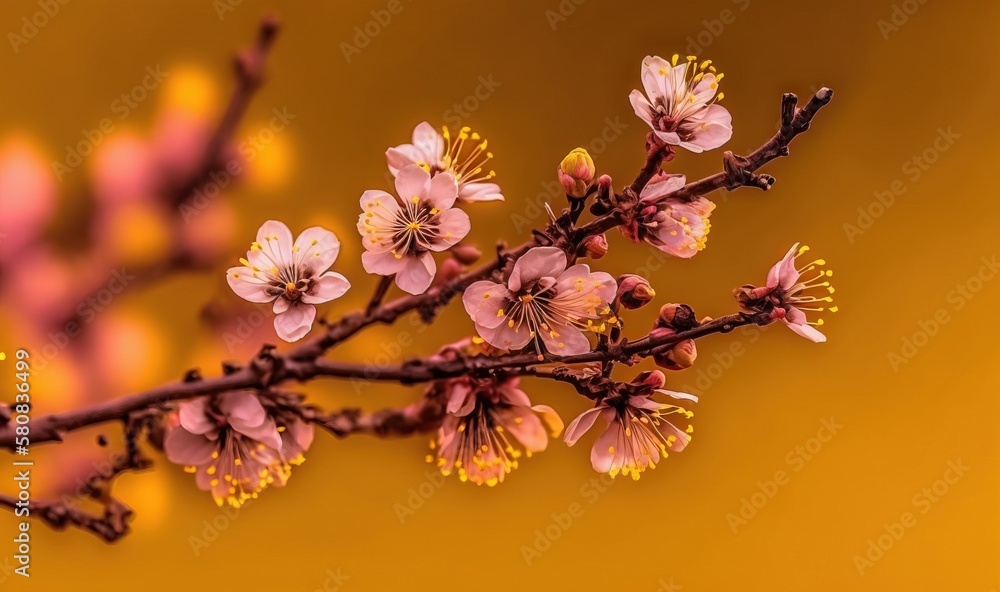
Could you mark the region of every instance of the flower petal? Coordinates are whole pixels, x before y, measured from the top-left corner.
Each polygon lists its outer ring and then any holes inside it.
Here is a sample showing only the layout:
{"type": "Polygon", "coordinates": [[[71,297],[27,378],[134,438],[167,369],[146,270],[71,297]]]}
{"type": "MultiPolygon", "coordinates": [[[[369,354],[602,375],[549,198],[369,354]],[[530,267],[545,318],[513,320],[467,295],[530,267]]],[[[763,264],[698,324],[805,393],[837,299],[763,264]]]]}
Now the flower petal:
{"type": "Polygon", "coordinates": [[[437,252],[446,250],[461,241],[469,232],[471,228],[471,222],[469,216],[463,211],[459,209],[448,209],[439,213],[436,217],[438,224],[438,237],[435,242],[431,244],[431,249],[437,252]]]}
{"type": "Polygon", "coordinates": [[[409,165],[400,170],[395,179],[395,185],[398,197],[405,203],[409,202],[415,197],[422,200],[427,194],[427,188],[430,181],[430,174],[418,165],[409,165]]]}
{"type": "Polygon", "coordinates": [[[447,210],[452,207],[459,194],[457,179],[450,173],[440,173],[433,176],[426,194],[422,196],[430,206],[443,210],[447,210]]]}
{"type": "Polygon", "coordinates": [[[262,253],[268,257],[274,265],[280,268],[290,267],[293,263],[292,248],[293,244],[291,231],[283,222],[268,219],[259,229],[257,235],[257,243],[260,247],[262,253]]]}
{"type": "Polygon", "coordinates": [[[181,427],[194,434],[205,434],[213,431],[217,428],[216,424],[209,416],[207,402],[208,404],[208,397],[201,397],[180,404],[178,414],[181,427]]]}
{"type": "Polygon", "coordinates": [[[517,260],[514,265],[508,283],[510,290],[516,292],[520,290],[522,285],[546,277],[556,277],[566,270],[567,260],[565,253],[561,249],[554,247],[536,247],[531,249],[517,260]]]}
{"type": "Polygon", "coordinates": [[[230,268],[227,272],[227,282],[233,291],[242,298],[251,302],[258,303],[266,303],[273,300],[278,296],[267,293],[270,285],[267,281],[259,277],[254,277],[254,273],[252,269],[242,266],[230,268]]]}
{"type": "Polygon", "coordinates": [[[197,465],[204,464],[210,461],[213,453],[218,446],[218,442],[207,438],[203,435],[194,434],[181,427],[176,427],[169,432],[164,440],[164,451],[171,462],[180,465],[197,465]]]}
{"type": "Polygon", "coordinates": [[[309,292],[302,295],[302,302],[309,304],[315,304],[324,303],[342,296],[346,293],[351,286],[350,282],[341,274],[336,272],[328,271],[316,279],[309,292]]]}
{"type": "Polygon", "coordinates": [[[293,246],[293,252],[296,265],[305,264],[311,274],[318,274],[328,269],[335,262],[340,250],[340,242],[334,233],[321,227],[317,226],[304,230],[297,238],[293,246]]]}
{"type": "Polygon", "coordinates": [[[591,428],[605,407],[599,405],[584,412],[575,418],[566,428],[563,439],[567,445],[572,446],[577,442],[579,438],[591,428]]]}
{"type": "Polygon", "coordinates": [[[436,271],[436,263],[429,252],[425,252],[420,255],[403,257],[404,265],[396,274],[395,283],[401,289],[411,294],[416,295],[424,293],[430,286],[436,271]]]}
{"type": "Polygon", "coordinates": [[[295,303],[285,312],[276,316],[274,322],[275,329],[279,338],[287,342],[292,342],[297,341],[303,337],[311,330],[316,314],[316,307],[310,304],[295,303]]]}
{"type": "Polygon", "coordinates": [[[473,183],[460,184],[459,199],[464,202],[470,203],[474,202],[503,201],[504,197],[499,186],[494,183],[473,182],[473,183]]]}

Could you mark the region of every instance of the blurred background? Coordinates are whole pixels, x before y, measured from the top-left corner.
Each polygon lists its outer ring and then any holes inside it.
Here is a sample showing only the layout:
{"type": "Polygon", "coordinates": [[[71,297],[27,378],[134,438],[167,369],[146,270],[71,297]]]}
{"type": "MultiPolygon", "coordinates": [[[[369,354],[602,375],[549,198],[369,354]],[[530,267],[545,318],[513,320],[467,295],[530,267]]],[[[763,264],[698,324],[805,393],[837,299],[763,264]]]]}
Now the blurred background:
{"type": "MultiPolygon", "coordinates": [[[[745,155],[776,131],[781,92],[807,97],[824,85],[837,95],[785,158],[764,168],[779,179],[770,192],[719,193],[708,248],[691,260],[668,259],[615,235],[600,270],[650,274],[658,300],[690,303],[701,316],[733,312],[732,287],[757,282],[793,242],[804,241],[833,267],[839,313],[824,320],[829,343],[814,346],[780,327],[701,339],[696,367],[669,375],[669,387],[698,394],[693,443],[638,481],[601,479],[589,466],[590,434],[573,449],[556,441],[493,489],[441,479],[426,463],[427,437],[395,441],[321,434],[285,489],[270,490],[240,511],[221,512],[181,469],[154,453],[155,469],[121,478],[114,492],[136,511],[132,534],[112,547],[77,529],[59,533],[35,524],[31,581],[12,574],[13,562],[2,563],[0,582],[43,590],[206,589],[224,586],[289,590],[479,589],[778,590],[996,590],[1000,585],[1000,489],[996,355],[998,205],[992,180],[997,132],[998,5],[989,2],[714,0],[692,3],[550,0],[518,2],[371,0],[326,3],[232,0],[161,2],[7,0],[0,9],[4,87],[0,104],[0,350],[32,350],[35,415],[111,399],[178,378],[191,366],[216,376],[220,360],[244,360],[274,336],[270,317],[232,294],[223,278],[267,218],[282,219],[296,232],[317,223],[335,231],[344,244],[336,266],[355,286],[345,297],[319,309],[330,318],[364,305],[376,282],[362,270],[355,223],[363,190],[390,187],[383,151],[408,140],[416,123],[472,127],[489,140],[505,202],[471,206],[472,242],[488,253],[498,238],[517,244],[545,219],[542,203],[563,204],[552,188],[555,167],[568,150],[583,145],[621,188],[642,165],[645,124],[634,117],[627,98],[645,55],[696,54],[717,64],[736,132],[726,148],[745,155]],[[224,154],[243,174],[203,187],[194,207],[178,208],[171,180],[191,174],[232,93],[231,54],[253,40],[260,17],[271,10],[283,24],[262,86],[224,154]]],[[[473,329],[460,306],[451,306],[430,331],[414,319],[368,330],[330,355],[375,364],[428,353],[473,329]]],[[[58,498],[76,490],[116,449],[95,444],[109,428],[79,432],[62,445],[35,446],[34,498],[58,498]]],[[[421,396],[418,388],[330,380],[300,388],[325,407],[403,405],[421,396]]],[[[563,385],[526,381],[525,390],[570,420],[588,404],[563,385]]],[[[668,168],[694,179],[720,170],[721,150],[695,155],[681,151],[668,168]]],[[[655,305],[625,316],[631,333],[643,334],[657,312],[655,305]]],[[[5,401],[13,400],[14,367],[0,361],[5,401]]],[[[0,540],[11,541],[17,522],[0,512],[0,540]]]]}

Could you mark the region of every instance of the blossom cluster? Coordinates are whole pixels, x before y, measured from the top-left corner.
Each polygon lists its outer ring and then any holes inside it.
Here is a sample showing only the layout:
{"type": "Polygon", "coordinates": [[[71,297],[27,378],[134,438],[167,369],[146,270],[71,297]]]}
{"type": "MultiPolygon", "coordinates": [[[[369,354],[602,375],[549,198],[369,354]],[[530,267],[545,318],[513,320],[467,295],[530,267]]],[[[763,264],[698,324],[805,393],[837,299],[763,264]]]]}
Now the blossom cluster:
{"type": "MultiPolygon", "coordinates": [[[[628,273],[617,278],[578,259],[599,260],[610,248],[603,232],[574,239],[568,233],[509,257],[493,272],[460,285],[462,302],[476,337],[440,351],[437,359],[531,353],[540,362],[561,363],[621,340],[621,313],[649,304],[656,295],[650,279],[628,273]]],[[[469,128],[437,130],[425,121],[414,128],[411,142],[388,149],[385,156],[396,194],[372,189],[361,194],[358,223],[365,272],[392,280],[401,291],[418,296],[464,272],[471,260],[462,249],[472,226],[465,208],[481,202],[501,202],[505,197],[488,165],[493,156],[486,140],[469,128]],[[435,257],[450,252],[447,270],[435,257]]],[[[240,391],[183,403],[165,444],[169,458],[195,473],[198,486],[211,491],[217,502],[242,503],[268,485],[282,485],[312,440],[312,427],[269,403],[265,394],[240,391]]],[[[516,374],[497,372],[438,379],[432,389],[442,395],[443,413],[428,458],[440,471],[480,485],[498,485],[523,459],[547,448],[549,438],[563,433],[563,421],[551,406],[533,404],[516,374]]],[[[285,223],[266,220],[243,260],[226,274],[234,293],[248,301],[272,304],[276,334],[285,341],[302,340],[312,329],[318,305],[340,297],[352,286],[344,276],[331,270],[341,245],[334,233],[315,226],[294,238],[285,223]]],[[[569,423],[562,439],[572,446],[601,418],[607,425],[592,445],[591,462],[595,471],[638,478],[672,452],[682,451],[691,439],[690,410],[654,398],[696,402],[695,396],[666,389],[666,375],[660,370],[642,372],[626,383],[602,376],[601,390],[589,394],[595,403],[569,423]]],[[[635,244],[644,242],[674,257],[689,259],[706,247],[715,204],[703,195],[688,196],[685,176],[657,169],[636,194],[615,195],[608,175],[598,178],[594,159],[581,147],[570,152],[557,167],[556,176],[570,203],[579,205],[592,196],[618,204],[618,231],[635,244]]],[[[665,154],[679,148],[698,153],[720,147],[732,137],[732,120],[718,89],[723,76],[708,60],[646,57],[639,70],[643,91],[633,90],[629,98],[636,115],[651,127],[646,143],[665,154]]],[[[836,312],[824,260],[796,263],[807,248],[796,245],[768,272],[764,286],[745,285],[735,291],[743,313],[785,323],[792,331],[817,343],[826,339],[806,313],[836,312]]],[[[647,338],[661,344],[647,353],[662,371],[692,367],[698,355],[694,340],[683,335],[701,324],[687,304],[664,303],[647,338]]]]}

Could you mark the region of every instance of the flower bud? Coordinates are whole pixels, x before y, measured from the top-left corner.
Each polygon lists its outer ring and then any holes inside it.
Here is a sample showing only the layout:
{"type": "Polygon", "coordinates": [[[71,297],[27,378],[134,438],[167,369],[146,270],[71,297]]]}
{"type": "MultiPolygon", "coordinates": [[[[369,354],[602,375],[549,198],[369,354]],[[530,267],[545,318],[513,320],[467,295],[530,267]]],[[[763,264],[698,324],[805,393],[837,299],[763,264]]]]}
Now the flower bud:
{"type": "Polygon", "coordinates": [[[609,249],[607,240],[605,234],[601,234],[592,236],[585,239],[581,246],[582,255],[594,259],[599,259],[605,256],[609,249]]]}
{"type": "Polygon", "coordinates": [[[666,383],[666,377],[660,370],[653,370],[640,373],[631,383],[654,389],[662,389],[666,383]]]}
{"type": "Polygon", "coordinates": [[[658,318],[656,322],[656,326],[670,327],[678,331],[682,331],[694,328],[698,325],[694,311],[687,305],[682,304],[668,303],[661,307],[658,318]]]}
{"type": "Polygon", "coordinates": [[[646,279],[640,276],[632,274],[626,274],[618,277],[618,284],[617,299],[622,306],[627,309],[637,309],[649,303],[655,296],[655,292],[646,279]]]}
{"type": "Polygon", "coordinates": [[[465,265],[470,265],[476,262],[482,255],[481,251],[473,245],[461,244],[452,247],[451,252],[452,256],[461,263],[465,265]]]}
{"type": "Polygon", "coordinates": [[[432,283],[435,286],[442,286],[462,275],[466,267],[461,262],[454,258],[448,258],[443,261],[439,267],[432,283]]]}
{"type": "Polygon", "coordinates": [[[688,339],[677,344],[668,352],[667,357],[677,365],[682,368],[689,368],[693,366],[697,358],[697,349],[694,340],[688,339]]]}
{"type": "Polygon", "coordinates": [[[575,148],[562,161],[557,171],[558,180],[567,195],[576,198],[581,198],[585,196],[596,172],[594,163],[588,152],[583,148],[575,148]]]}

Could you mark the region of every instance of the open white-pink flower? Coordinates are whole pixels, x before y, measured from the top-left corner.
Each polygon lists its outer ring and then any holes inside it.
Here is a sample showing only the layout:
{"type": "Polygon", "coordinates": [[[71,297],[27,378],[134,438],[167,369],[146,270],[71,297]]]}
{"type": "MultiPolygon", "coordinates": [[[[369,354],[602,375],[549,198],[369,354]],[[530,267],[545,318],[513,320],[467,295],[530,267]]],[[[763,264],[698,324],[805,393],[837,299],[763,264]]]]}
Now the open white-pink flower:
{"type": "Polygon", "coordinates": [[[194,474],[199,489],[210,491],[218,506],[227,503],[237,508],[268,486],[284,486],[291,475],[291,466],[304,462],[304,453],[313,441],[314,427],[292,414],[269,411],[253,391],[232,391],[213,397],[201,397],[181,404],[164,441],[164,450],[169,460],[184,466],[187,471],[194,474]]]}
{"type": "Polygon", "coordinates": [[[462,127],[456,138],[452,138],[450,130],[443,126],[441,134],[427,122],[423,122],[414,129],[412,143],[399,145],[386,151],[387,163],[391,173],[396,176],[406,166],[416,164],[433,175],[449,173],[456,178],[459,188],[459,199],[466,202],[489,201],[502,201],[504,197],[498,185],[487,181],[495,177],[495,171],[484,169],[493,156],[487,149],[488,142],[468,127],[462,127]]]}
{"type": "Polygon", "coordinates": [[[602,417],[609,425],[594,443],[591,453],[592,466],[597,471],[614,477],[620,473],[637,480],[646,469],[652,469],[660,459],[668,457],[668,451],[681,452],[691,440],[692,425],[682,430],[667,418],[674,415],[688,419],[693,413],[675,405],[657,402],[651,398],[656,392],[677,399],[697,401],[697,396],[663,389],[665,378],[661,371],[643,372],[627,385],[625,392],[609,394],[598,405],[578,416],[566,429],[563,440],[571,446],[594,425],[598,417],[602,417]]]}
{"type": "Polygon", "coordinates": [[[299,340],[311,330],[316,314],[315,306],[340,297],[351,287],[344,275],[328,270],[339,254],[340,242],[333,233],[321,227],[312,227],[305,230],[293,241],[290,229],[283,222],[268,220],[261,227],[245,258],[240,260],[241,266],[230,268],[227,272],[227,281],[236,294],[250,302],[261,303],[273,302],[274,324],[277,334],[281,339],[291,342],[299,340]]]}
{"type": "Polygon", "coordinates": [[[357,225],[366,251],[362,256],[363,266],[368,273],[386,276],[395,275],[395,283],[401,289],[411,294],[422,294],[430,285],[436,272],[436,265],[432,253],[446,250],[461,241],[469,232],[471,225],[468,215],[460,209],[453,208],[458,194],[456,178],[446,172],[433,176],[419,166],[410,164],[397,173],[395,184],[401,203],[386,191],[366,190],[360,199],[362,211],[357,225]]]}
{"type": "Polygon", "coordinates": [[[567,268],[567,256],[561,249],[553,247],[537,247],[530,250],[515,262],[505,285],[487,280],[474,283],[464,292],[463,300],[466,310],[475,322],[476,330],[484,340],[495,347],[513,350],[523,348],[534,340],[536,349],[540,352],[539,341],[549,353],[564,355],[584,353],[591,349],[584,331],[603,332],[608,324],[616,322],[608,306],[615,296],[618,286],[612,276],[603,272],[591,272],[587,264],[577,264],[567,268]]]}
{"type": "Polygon", "coordinates": [[[530,457],[533,453],[543,451],[547,446],[549,434],[556,437],[562,432],[563,422],[552,407],[544,405],[532,405],[527,395],[519,387],[519,378],[479,380],[466,377],[447,380],[442,386],[446,389],[446,414],[435,440],[430,443],[434,454],[428,457],[428,461],[435,461],[439,470],[446,476],[456,471],[460,480],[493,486],[504,481],[506,475],[517,467],[522,456],[530,457]]]}
{"type": "Polygon", "coordinates": [[[641,80],[646,94],[634,89],[630,95],[630,101],[637,116],[650,125],[657,137],[666,144],[680,146],[695,153],[719,147],[732,137],[731,114],[716,102],[724,97],[722,93],[717,94],[718,84],[723,77],[721,73],[717,74],[709,59],[699,65],[696,56],[688,56],[686,62],[678,64],[679,56],[675,54],[670,62],[657,56],[645,56],[641,69],[641,80]]]}
{"type": "Polygon", "coordinates": [[[795,333],[817,343],[826,341],[826,336],[814,327],[824,325],[822,317],[810,322],[805,312],[838,312],[838,306],[831,306],[835,290],[827,279],[833,275],[832,270],[824,269],[825,260],[817,259],[802,265],[796,263],[797,257],[810,250],[808,246],[800,246],[797,242],[789,250],[784,257],[770,269],[764,287],[744,286],[736,291],[742,308],[755,312],[766,305],[774,319],[780,319],[795,333]]]}
{"type": "Polygon", "coordinates": [[[713,202],[701,196],[689,200],[670,197],[672,193],[685,185],[685,177],[681,175],[671,175],[660,170],[642,190],[634,218],[620,227],[622,233],[636,243],[644,241],[664,252],[676,257],[689,258],[705,248],[711,225],[709,218],[716,206],[713,202]]]}

